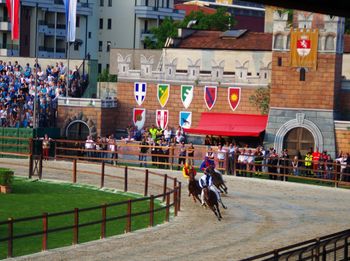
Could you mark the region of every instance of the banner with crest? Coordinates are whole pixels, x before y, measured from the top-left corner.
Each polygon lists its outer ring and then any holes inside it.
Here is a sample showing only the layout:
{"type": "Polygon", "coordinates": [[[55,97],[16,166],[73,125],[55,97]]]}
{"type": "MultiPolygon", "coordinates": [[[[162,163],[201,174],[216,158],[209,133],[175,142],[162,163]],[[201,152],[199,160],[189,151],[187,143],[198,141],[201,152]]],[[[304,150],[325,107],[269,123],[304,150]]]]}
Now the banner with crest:
{"type": "Polygon", "coordinates": [[[293,30],[292,28],[290,35],[290,56],[291,54],[290,62],[292,67],[300,67],[311,68],[316,70],[317,66],[317,62],[318,40],[318,29],[305,29],[293,30]]]}

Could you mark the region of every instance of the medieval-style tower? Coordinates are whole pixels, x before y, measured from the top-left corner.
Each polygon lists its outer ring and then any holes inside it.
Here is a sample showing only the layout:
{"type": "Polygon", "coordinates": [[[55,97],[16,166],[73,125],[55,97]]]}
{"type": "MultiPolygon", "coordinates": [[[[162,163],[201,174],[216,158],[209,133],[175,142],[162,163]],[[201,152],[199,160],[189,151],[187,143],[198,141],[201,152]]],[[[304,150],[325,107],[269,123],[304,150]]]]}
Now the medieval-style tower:
{"type": "Polygon", "coordinates": [[[301,12],[295,12],[293,21],[289,21],[294,25],[288,25],[288,13],[280,13],[274,11],[272,58],[272,74],[269,119],[265,137],[265,142],[267,146],[275,148],[278,153],[284,148],[290,148],[290,154],[295,154],[299,151],[303,154],[311,147],[326,150],[334,156],[335,149],[334,119],[337,114],[337,99],[341,83],[344,24],[344,19],[339,17],[301,12]],[[311,40],[305,40],[308,34],[316,36],[311,40]],[[300,38],[296,39],[294,33],[298,33],[300,38]],[[317,46],[312,58],[312,49],[317,46]],[[307,59],[315,66],[310,66],[307,59]],[[293,56],[298,62],[291,60],[293,56]]]}

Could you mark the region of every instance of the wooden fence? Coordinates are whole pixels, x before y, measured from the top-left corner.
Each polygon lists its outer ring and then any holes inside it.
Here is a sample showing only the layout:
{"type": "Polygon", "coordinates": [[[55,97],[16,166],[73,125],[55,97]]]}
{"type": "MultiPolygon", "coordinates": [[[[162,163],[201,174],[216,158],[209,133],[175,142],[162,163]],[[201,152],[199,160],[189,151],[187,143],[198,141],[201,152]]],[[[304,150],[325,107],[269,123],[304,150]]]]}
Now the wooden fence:
{"type": "Polygon", "coordinates": [[[340,232],[309,240],[281,248],[241,260],[242,261],[286,261],[290,260],[307,261],[324,261],[328,260],[339,261],[349,260],[350,234],[350,230],[345,230],[340,232]]]}
{"type": "MultiPolygon", "coordinates": [[[[149,220],[149,227],[154,226],[154,213],[161,211],[165,211],[165,217],[164,221],[168,222],[170,217],[170,209],[173,209],[174,216],[177,216],[181,203],[181,183],[175,178],[171,177],[166,174],[161,174],[144,169],[132,169],[144,174],[143,195],[144,197],[136,199],[86,208],[75,209],[54,213],[44,213],[41,215],[16,219],[10,218],[6,221],[0,222],[0,226],[7,226],[7,234],[4,238],[0,236],[0,244],[7,244],[7,257],[13,257],[14,249],[14,244],[16,240],[41,236],[41,249],[44,251],[48,249],[49,236],[63,231],[71,231],[72,235],[72,244],[79,244],[79,232],[81,228],[96,225],[100,225],[100,238],[105,238],[108,222],[125,220],[125,233],[132,232],[132,221],[135,217],[142,216],[147,216],[149,220]],[[20,234],[14,233],[17,225],[26,222],[41,222],[42,224],[42,229],[28,233],[20,234]],[[74,225],[68,225],[62,224],[62,227],[49,228],[50,219],[57,217],[70,217],[72,218],[71,223],[74,225]],[[83,213],[91,212],[92,211],[100,211],[100,219],[87,222],[80,222],[79,215],[83,213]],[[158,177],[159,184],[155,184],[162,187],[162,192],[156,195],[150,194],[150,184],[149,179],[151,175],[158,177]],[[123,206],[127,209],[127,213],[122,215],[107,216],[106,213],[117,206],[123,206]],[[132,212],[132,206],[138,202],[144,202],[149,206],[148,210],[140,212],[132,212]],[[155,207],[155,199],[163,201],[163,204],[159,207],[155,207]]],[[[122,178],[105,173],[105,162],[93,163],[95,165],[100,164],[100,172],[81,170],[78,169],[79,158],[75,156],[72,160],[72,169],[62,169],[62,171],[71,171],[71,182],[76,184],[78,175],[90,175],[99,176],[99,185],[102,189],[105,185],[105,177],[114,179],[123,180],[123,192],[128,192],[130,183],[128,166],[123,167],[123,173],[122,178]]],[[[34,168],[38,163],[39,180],[45,175],[42,170],[42,157],[29,154],[25,155],[30,159],[29,167],[34,168]]],[[[36,172],[32,169],[28,174],[33,176],[36,172]]],[[[51,170],[55,170],[55,166],[48,166],[51,170]]],[[[122,169],[119,167],[114,167],[114,169],[122,169]]]]}

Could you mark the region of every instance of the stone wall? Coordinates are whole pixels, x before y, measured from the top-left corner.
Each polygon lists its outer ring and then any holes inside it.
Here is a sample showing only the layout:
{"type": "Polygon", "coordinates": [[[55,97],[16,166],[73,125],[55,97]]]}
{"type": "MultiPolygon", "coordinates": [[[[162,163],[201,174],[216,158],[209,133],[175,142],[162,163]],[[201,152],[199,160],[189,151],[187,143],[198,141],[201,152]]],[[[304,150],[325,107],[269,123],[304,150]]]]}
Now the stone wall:
{"type": "Polygon", "coordinates": [[[339,72],[339,66],[341,67],[341,56],[333,54],[318,54],[317,71],[309,70],[306,74],[306,81],[300,81],[299,78],[300,74],[296,68],[290,68],[290,56],[289,52],[273,52],[272,67],[271,98],[270,107],[291,108],[322,109],[333,110],[335,106],[335,94],[340,85],[341,70],[339,72]],[[282,60],[282,65],[278,67],[278,60],[279,56],[282,60]]]}
{"type": "MultiPolygon", "coordinates": [[[[133,90],[134,86],[134,82],[118,82],[115,86],[118,90],[118,106],[119,118],[116,124],[116,128],[125,128],[127,125],[132,124],[132,118],[133,108],[146,108],[146,119],[145,126],[148,127],[156,123],[156,119],[155,114],[157,109],[162,109],[161,107],[157,98],[157,83],[153,83],[149,82],[147,86],[147,94],[144,103],[140,106],[138,106],[135,100],[133,90]]],[[[204,99],[204,86],[195,86],[194,97],[190,107],[186,110],[183,105],[181,99],[181,85],[170,85],[170,96],[166,105],[163,109],[169,110],[169,127],[175,127],[179,125],[179,111],[192,111],[192,128],[197,126],[202,112],[208,112],[204,99]]],[[[242,87],[241,101],[234,113],[245,114],[261,114],[254,106],[252,106],[249,101],[249,97],[254,94],[256,88],[252,87],[242,87]]],[[[219,87],[217,100],[211,111],[212,112],[232,113],[228,100],[227,87],[219,87]]]]}
{"type": "Polygon", "coordinates": [[[92,135],[100,135],[105,136],[114,133],[116,129],[116,123],[118,120],[118,113],[117,108],[99,108],[91,106],[92,107],[84,107],[70,106],[64,105],[66,106],[58,106],[58,126],[62,131],[61,135],[65,136],[66,127],[67,127],[69,123],[75,120],[81,120],[85,122],[89,127],[92,135]]]}
{"type": "Polygon", "coordinates": [[[349,153],[350,151],[350,129],[337,129],[335,130],[336,142],[336,146],[338,153],[342,151],[343,152],[349,153]]]}

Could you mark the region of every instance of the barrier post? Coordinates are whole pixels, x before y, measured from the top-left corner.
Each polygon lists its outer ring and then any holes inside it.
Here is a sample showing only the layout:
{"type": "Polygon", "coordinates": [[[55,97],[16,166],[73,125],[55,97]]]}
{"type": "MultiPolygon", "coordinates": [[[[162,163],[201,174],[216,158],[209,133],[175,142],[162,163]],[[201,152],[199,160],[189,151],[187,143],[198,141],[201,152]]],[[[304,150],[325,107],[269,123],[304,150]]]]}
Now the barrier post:
{"type": "Polygon", "coordinates": [[[334,185],[336,189],[338,186],[338,179],[337,175],[338,177],[337,173],[338,174],[337,170],[337,166],[336,162],[333,162],[333,166],[334,180],[334,185]]]}
{"type": "Polygon", "coordinates": [[[41,154],[39,157],[39,174],[38,172],[39,180],[43,179],[42,178],[42,174],[43,162],[43,157],[41,154]]]}
{"type": "Polygon", "coordinates": [[[73,170],[72,177],[73,183],[76,183],[77,181],[77,159],[73,159],[73,170]]]}
{"type": "Polygon", "coordinates": [[[316,238],[316,244],[315,257],[315,261],[319,261],[320,253],[320,239],[318,238],[316,238]]]}
{"type": "Polygon", "coordinates": [[[236,171],[237,164],[236,155],[236,151],[233,155],[233,175],[236,176],[237,176],[237,169],[236,171]]]}
{"type": "Polygon", "coordinates": [[[145,169],[145,183],[144,192],[144,196],[147,196],[148,192],[148,185],[149,173],[148,169],[145,169]]]}
{"type": "Polygon", "coordinates": [[[163,201],[165,201],[166,194],[167,188],[167,174],[165,174],[164,177],[163,192],[163,201]]]}
{"type": "Polygon", "coordinates": [[[7,256],[8,258],[13,257],[13,218],[11,217],[12,218],[8,218],[8,249],[7,256]]]}
{"type": "Polygon", "coordinates": [[[166,222],[169,222],[169,212],[170,198],[170,194],[167,194],[166,197],[166,213],[165,218],[166,222]]]}
{"type": "Polygon", "coordinates": [[[174,147],[173,144],[170,148],[170,153],[169,157],[171,158],[169,158],[170,164],[170,170],[173,170],[174,156],[174,147]]]}
{"type": "Polygon", "coordinates": [[[129,167],[125,166],[124,173],[124,192],[127,192],[128,190],[128,168],[129,167]]]}
{"type": "Polygon", "coordinates": [[[127,216],[126,231],[125,231],[126,233],[131,232],[131,214],[132,200],[128,200],[127,207],[127,216]]]}
{"type": "Polygon", "coordinates": [[[73,245],[74,245],[78,244],[79,240],[79,210],[80,209],[76,208],[74,210],[74,220],[73,237],[73,245]]]}
{"type": "Polygon", "coordinates": [[[101,209],[102,211],[102,215],[101,230],[101,234],[100,238],[103,239],[105,238],[106,234],[106,221],[107,205],[105,204],[103,204],[101,209]]]}
{"type": "Polygon", "coordinates": [[[46,251],[47,249],[48,234],[47,230],[48,232],[48,213],[43,213],[43,228],[42,245],[42,251],[46,251]]]}
{"type": "MultiPolygon", "coordinates": [[[[173,189],[174,190],[176,190],[177,182],[177,178],[174,178],[173,189]]],[[[174,194],[174,204],[175,202],[175,192],[174,194]]]]}
{"type": "Polygon", "coordinates": [[[150,209],[149,214],[150,212],[149,222],[149,226],[152,227],[154,226],[154,197],[152,194],[150,197],[150,209]]]}
{"type": "Polygon", "coordinates": [[[348,238],[347,236],[344,240],[344,247],[345,245],[344,250],[344,255],[342,256],[347,257],[348,257],[348,249],[349,241],[348,243],[348,238]]]}
{"type": "Polygon", "coordinates": [[[181,209],[181,188],[182,184],[183,183],[179,182],[178,189],[178,211],[182,210],[181,209]]]}
{"type": "Polygon", "coordinates": [[[101,180],[100,184],[101,182],[100,187],[103,188],[104,186],[105,172],[105,163],[103,160],[101,163],[101,180]]]}
{"type": "Polygon", "coordinates": [[[178,208],[178,204],[177,197],[178,191],[176,186],[176,189],[174,191],[174,215],[177,216],[178,208]]]}
{"type": "Polygon", "coordinates": [[[228,154],[229,153],[225,152],[225,159],[224,160],[225,172],[224,172],[227,176],[229,173],[228,168],[229,170],[228,158],[228,154]]]}
{"type": "Polygon", "coordinates": [[[30,153],[29,158],[29,178],[32,178],[33,172],[33,140],[31,137],[29,140],[29,155],[30,153]]]}

